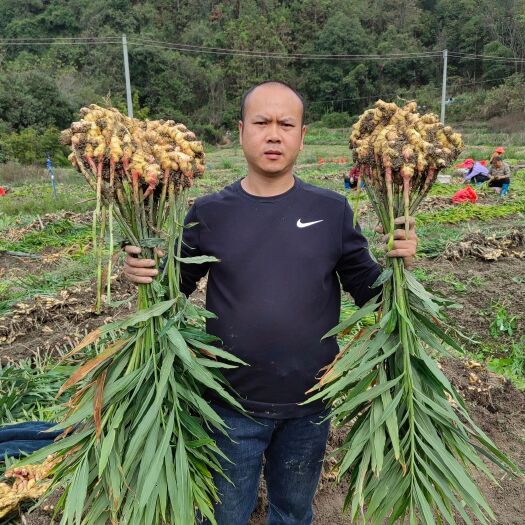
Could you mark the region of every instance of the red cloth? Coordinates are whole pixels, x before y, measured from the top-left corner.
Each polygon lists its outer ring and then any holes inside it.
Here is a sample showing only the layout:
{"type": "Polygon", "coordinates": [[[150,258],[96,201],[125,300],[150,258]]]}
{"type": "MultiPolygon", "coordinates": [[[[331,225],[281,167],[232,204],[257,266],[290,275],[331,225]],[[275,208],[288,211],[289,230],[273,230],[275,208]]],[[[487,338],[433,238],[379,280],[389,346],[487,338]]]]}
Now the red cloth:
{"type": "Polygon", "coordinates": [[[4,196],[8,193],[7,192],[4,188],[0,186],[0,196],[4,196]]]}
{"type": "Polygon", "coordinates": [[[455,204],[470,202],[475,203],[478,197],[474,189],[468,184],[467,187],[463,189],[456,192],[452,198],[452,203],[455,204]]]}

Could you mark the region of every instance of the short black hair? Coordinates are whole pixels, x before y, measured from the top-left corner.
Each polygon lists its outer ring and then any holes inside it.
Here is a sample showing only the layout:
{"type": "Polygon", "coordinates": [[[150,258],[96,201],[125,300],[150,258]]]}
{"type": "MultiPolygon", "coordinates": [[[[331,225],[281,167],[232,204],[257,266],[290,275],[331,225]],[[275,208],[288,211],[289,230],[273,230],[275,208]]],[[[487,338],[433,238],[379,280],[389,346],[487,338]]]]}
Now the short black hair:
{"type": "Polygon", "coordinates": [[[289,89],[294,92],[301,101],[303,110],[302,115],[301,125],[304,125],[305,117],[305,101],[303,96],[298,92],[296,88],[286,82],[279,80],[273,80],[269,79],[259,83],[252,87],[244,93],[241,99],[240,110],[240,121],[244,122],[246,100],[253,91],[259,87],[266,84],[279,84],[289,89]]]}
{"type": "Polygon", "coordinates": [[[498,156],[494,156],[496,157],[493,157],[492,162],[493,163],[504,160],[501,158],[503,157],[498,156]]]}

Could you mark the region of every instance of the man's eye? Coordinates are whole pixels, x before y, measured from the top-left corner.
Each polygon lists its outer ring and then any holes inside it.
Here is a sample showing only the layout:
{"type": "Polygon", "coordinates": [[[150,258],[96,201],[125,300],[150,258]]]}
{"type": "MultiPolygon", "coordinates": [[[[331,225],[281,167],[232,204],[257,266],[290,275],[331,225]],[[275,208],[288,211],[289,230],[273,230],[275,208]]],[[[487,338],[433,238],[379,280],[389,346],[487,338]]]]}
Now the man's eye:
{"type": "Polygon", "coordinates": [[[263,121],[262,121],[258,121],[254,123],[257,125],[263,125],[267,123],[263,121]]]}
{"type": "Polygon", "coordinates": [[[284,123],[283,126],[286,127],[293,127],[293,124],[288,123],[284,123]]]}

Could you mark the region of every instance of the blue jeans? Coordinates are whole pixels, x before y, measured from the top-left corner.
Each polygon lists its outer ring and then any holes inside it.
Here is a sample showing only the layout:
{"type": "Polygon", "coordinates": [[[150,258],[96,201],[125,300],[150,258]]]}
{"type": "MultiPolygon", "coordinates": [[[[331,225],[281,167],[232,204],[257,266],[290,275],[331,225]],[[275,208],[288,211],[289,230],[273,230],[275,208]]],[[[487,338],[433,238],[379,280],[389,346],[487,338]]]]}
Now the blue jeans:
{"type": "Polygon", "coordinates": [[[215,515],[218,525],[246,525],[256,504],[261,470],[265,457],[264,476],[266,481],[269,505],[267,525],[311,525],[313,516],[312,503],[320,476],[329,428],[329,421],[319,424],[326,414],[319,414],[300,418],[280,420],[265,418],[257,418],[253,421],[233,410],[214,405],[214,408],[230,428],[230,439],[219,433],[213,434],[218,446],[233,463],[223,462],[224,472],[234,484],[217,475],[215,479],[221,501],[215,508],[215,515]]]}

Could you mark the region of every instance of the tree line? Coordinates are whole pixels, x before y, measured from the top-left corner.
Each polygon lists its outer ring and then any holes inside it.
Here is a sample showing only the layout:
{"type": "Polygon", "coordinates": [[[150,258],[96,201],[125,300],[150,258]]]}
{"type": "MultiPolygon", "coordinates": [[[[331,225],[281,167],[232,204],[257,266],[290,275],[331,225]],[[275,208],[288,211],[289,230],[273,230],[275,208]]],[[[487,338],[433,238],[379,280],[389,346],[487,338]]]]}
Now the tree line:
{"type": "MultiPolygon", "coordinates": [[[[242,0],[154,0],[0,0],[0,34],[2,39],[27,39],[69,37],[116,38],[125,33],[130,41],[129,54],[134,107],[142,117],[179,119],[194,127],[207,141],[218,141],[225,130],[233,129],[237,120],[239,100],[244,91],[258,81],[273,78],[289,81],[305,95],[308,121],[326,120],[345,125],[379,96],[413,98],[416,94],[423,105],[438,110],[442,69],[442,56],[427,53],[446,49],[462,54],[449,56],[449,93],[453,96],[522,82],[525,69],[525,0],[242,0]],[[271,53],[311,55],[373,55],[412,54],[404,59],[309,60],[293,58],[266,58],[218,53],[188,52],[171,49],[164,42],[246,51],[263,50],[271,53]],[[493,60],[469,57],[469,53],[521,60],[493,60]]],[[[12,133],[19,135],[26,130],[50,130],[66,127],[83,104],[107,101],[125,110],[122,46],[117,42],[62,45],[43,43],[16,45],[0,45],[0,160],[13,154],[12,133]]]]}

